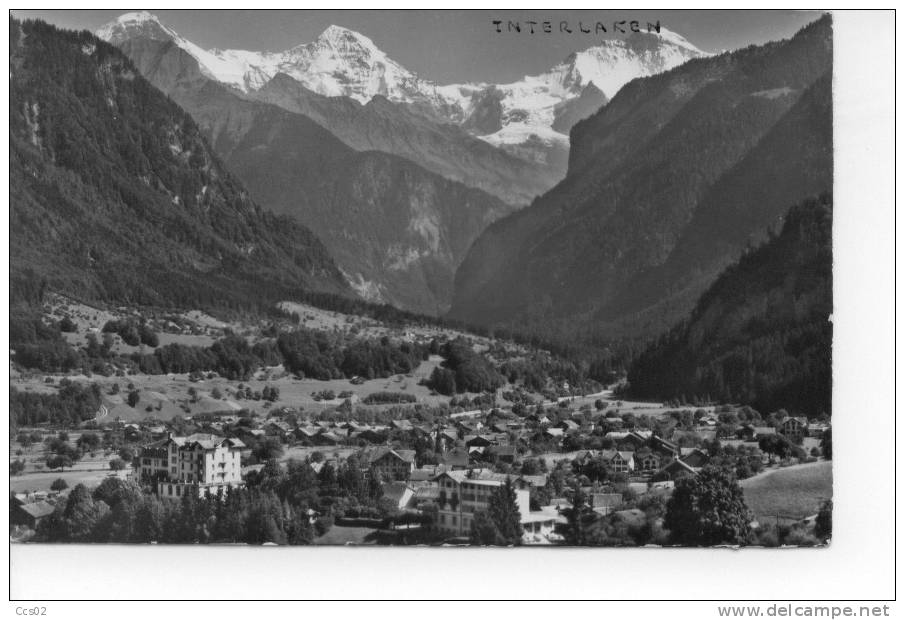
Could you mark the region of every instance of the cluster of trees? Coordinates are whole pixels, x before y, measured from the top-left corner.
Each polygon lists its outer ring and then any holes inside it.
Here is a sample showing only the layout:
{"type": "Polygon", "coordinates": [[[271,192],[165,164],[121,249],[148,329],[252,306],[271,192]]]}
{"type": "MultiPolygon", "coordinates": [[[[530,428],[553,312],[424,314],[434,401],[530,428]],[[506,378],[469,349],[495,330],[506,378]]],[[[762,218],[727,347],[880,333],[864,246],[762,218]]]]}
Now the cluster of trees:
{"type": "Polygon", "coordinates": [[[131,346],[136,346],[143,344],[152,347],[157,347],[159,344],[159,339],[157,333],[144,322],[139,322],[132,320],[123,319],[109,321],[103,326],[102,333],[116,333],[122,338],[123,342],[131,346]]]}
{"type": "Polygon", "coordinates": [[[236,335],[228,335],[206,348],[176,344],[160,347],[152,354],[133,354],[132,359],[141,371],[148,374],[185,373],[213,371],[231,380],[247,380],[255,370],[263,366],[284,365],[286,369],[302,377],[326,380],[359,376],[372,378],[412,372],[428,355],[425,347],[407,342],[394,342],[385,337],[378,340],[350,339],[340,335],[302,328],[293,331],[280,333],[276,339],[263,340],[251,346],[246,339],[236,335]]]}
{"type": "Polygon", "coordinates": [[[523,529],[520,522],[521,516],[517,505],[515,492],[511,479],[507,477],[503,485],[496,488],[491,495],[487,510],[475,512],[471,527],[470,536],[472,544],[481,545],[510,546],[521,544],[523,529]]]}
{"type": "Polygon", "coordinates": [[[180,502],[163,501],[134,481],[108,478],[92,493],[81,483],[72,490],[66,502],[60,503],[55,512],[41,523],[35,540],[47,542],[88,542],[245,543],[310,544],[315,537],[327,532],[337,517],[387,517],[396,511],[389,503],[383,501],[380,481],[362,468],[358,456],[354,455],[336,467],[328,461],[316,473],[310,462],[290,461],[284,467],[272,458],[261,470],[248,476],[245,488],[227,490],[215,496],[200,498],[191,494],[183,495],[180,502]]]}
{"type": "Polygon", "coordinates": [[[30,303],[21,302],[11,307],[10,314],[10,344],[15,353],[15,361],[25,367],[53,371],[66,372],[82,365],[82,357],[63,339],[59,324],[49,324],[42,320],[40,314],[30,303]]]}
{"type": "Polygon", "coordinates": [[[386,517],[386,508],[381,506],[382,489],[381,482],[364,465],[360,455],[353,454],[341,463],[325,462],[316,473],[309,461],[288,460],[284,469],[276,460],[269,460],[260,471],[249,475],[246,481],[249,488],[275,493],[278,499],[300,510],[315,510],[323,520],[325,530],[335,518],[348,517],[386,517]]]}
{"type": "Polygon", "coordinates": [[[413,394],[402,392],[392,392],[382,391],[372,393],[366,396],[362,401],[364,404],[373,405],[411,403],[416,402],[416,398],[413,394]]]}
{"type": "Polygon", "coordinates": [[[39,525],[35,540],[43,542],[195,543],[310,544],[316,534],[316,527],[310,523],[307,513],[280,501],[273,492],[260,489],[233,489],[223,494],[202,498],[189,494],[184,495],[180,502],[164,501],[149,493],[145,493],[137,483],[109,477],[91,493],[82,483],[73,488],[65,502],[58,505],[56,511],[39,525]]]}
{"type": "Polygon", "coordinates": [[[433,371],[427,383],[430,388],[444,395],[451,395],[462,392],[493,392],[504,384],[505,379],[489,360],[484,356],[474,351],[470,343],[465,338],[460,337],[446,342],[441,349],[441,354],[445,359],[444,364],[433,371]]]}
{"type": "Polygon", "coordinates": [[[10,428],[48,423],[55,425],[72,427],[95,417],[101,403],[101,389],[96,383],[84,386],[64,379],[60,383],[60,389],[55,393],[40,393],[19,391],[13,386],[10,390],[10,428]]]}
{"type": "Polygon", "coordinates": [[[309,329],[301,329],[280,334],[276,341],[286,369],[302,376],[325,380],[358,376],[369,379],[409,373],[430,356],[427,347],[409,342],[394,342],[386,336],[379,339],[353,339],[349,341],[342,336],[309,329]]]}
{"type": "Polygon", "coordinates": [[[62,432],[56,437],[50,437],[45,441],[46,445],[47,454],[45,462],[48,469],[60,469],[61,471],[65,468],[72,467],[75,462],[81,459],[83,453],[90,444],[96,445],[100,443],[99,440],[95,443],[89,438],[88,442],[82,442],[81,437],[75,446],[70,443],[68,433],[62,432]]]}

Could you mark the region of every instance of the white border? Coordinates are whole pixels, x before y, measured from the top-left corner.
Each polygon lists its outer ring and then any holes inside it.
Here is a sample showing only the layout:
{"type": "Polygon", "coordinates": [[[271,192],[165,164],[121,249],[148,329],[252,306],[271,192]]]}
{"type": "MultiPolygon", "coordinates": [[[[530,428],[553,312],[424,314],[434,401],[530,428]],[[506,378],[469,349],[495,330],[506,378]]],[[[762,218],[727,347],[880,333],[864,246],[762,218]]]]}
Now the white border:
{"type": "MultiPolygon", "coordinates": [[[[893,204],[893,96],[894,20],[893,14],[835,12],[835,115],[836,119],[835,271],[835,539],[830,549],[785,551],[560,549],[487,550],[370,548],[238,549],[233,548],[12,546],[11,596],[34,600],[96,597],[115,598],[324,598],[454,598],[458,599],[611,598],[647,600],[653,598],[778,599],[886,599],[894,597],[893,560],[894,434],[893,375],[893,204]]],[[[140,618],[165,611],[245,616],[263,608],[242,604],[184,604],[123,606],[75,604],[64,607],[74,617],[119,612],[140,618]]],[[[683,617],[717,616],[713,603],[608,606],[606,611],[645,616],[658,612],[683,617]]],[[[444,618],[450,611],[441,604],[426,604],[418,609],[380,608],[378,615],[422,614],[444,618]]],[[[560,608],[545,605],[511,607],[528,613],[569,613],[560,608]]],[[[303,613],[336,613],[335,607],[308,605],[303,613]]],[[[510,608],[483,608],[478,613],[507,613],[510,608]]],[[[355,1],[347,7],[374,8],[355,1]]],[[[282,606],[283,611],[301,611],[295,606],[282,606]]],[[[50,613],[62,605],[49,603],[50,613]]],[[[371,606],[360,613],[375,613],[371,606]]]]}

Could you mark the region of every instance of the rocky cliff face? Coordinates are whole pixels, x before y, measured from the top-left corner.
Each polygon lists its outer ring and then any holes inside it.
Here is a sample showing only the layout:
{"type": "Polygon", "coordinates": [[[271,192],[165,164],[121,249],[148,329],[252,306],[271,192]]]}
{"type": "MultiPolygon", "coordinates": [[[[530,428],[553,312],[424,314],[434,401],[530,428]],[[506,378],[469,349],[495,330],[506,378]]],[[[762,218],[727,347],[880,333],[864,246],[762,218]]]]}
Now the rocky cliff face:
{"type": "Polygon", "coordinates": [[[256,201],[278,213],[289,215],[311,227],[324,242],[352,287],[363,297],[426,313],[444,312],[450,304],[454,272],[474,238],[492,221],[511,212],[512,207],[481,191],[441,177],[405,159],[382,152],[353,150],[313,120],[270,104],[243,97],[218,82],[205,77],[194,58],[170,40],[127,39],[120,48],[133,59],[140,71],[196,118],[227,165],[241,178],[256,201]]]}

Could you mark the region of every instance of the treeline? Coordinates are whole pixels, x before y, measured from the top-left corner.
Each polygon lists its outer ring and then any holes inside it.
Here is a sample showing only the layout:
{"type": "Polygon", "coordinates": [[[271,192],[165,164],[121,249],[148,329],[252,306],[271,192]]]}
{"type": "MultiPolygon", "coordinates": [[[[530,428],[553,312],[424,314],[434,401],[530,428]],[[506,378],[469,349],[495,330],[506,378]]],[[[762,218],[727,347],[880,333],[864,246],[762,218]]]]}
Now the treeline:
{"type": "Polygon", "coordinates": [[[695,398],[750,404],[760,410],[786,409],[811,416],[831,413],[831,361],[832,327],[829,318],[832,308],[832,197],[822,196],[791,208],[780,234],[741,258],[737,264],[726,270],[700,299],[690,318],[663,336],[638,358],[629,371],[630,394],[639,398],[678,399],[688,402],[695,398]]]}
{"type": "Polygon", "coordinates": [[[181,496],[181,501],[163,501],[134,481],[108,478],[92,493],[81,483],[73,489],[66,502],[61,502],[54,513],[40,524],[34,540],[40,542],[117,542],[291,544],[310,544],[314,538],[327,532],[336,518],[347,517],[381,518],[395,515],[395,509],[382,500],[381,482],[363,468],[355,455],[337,467],[325,462],[316,473],[311,462],[289,461],[284,469],[276,460],[269,460],[262,469],[246,476],[246,488],[232,489],[203,499],[191,494],[181,496]]]}
{"type": "Polygon", "coordinates": [[[414,403],[417,399],[413,394],[398,392],[390,392],[382,391],[369,394],[361,401],[367,405],[397,404],[404,403],[414,403]]]}
{"type": "Polygon", "coordinates": [[[191,543],[310,544],[317,533],[317,527],[310,523],[307,513],[279,500],[275,493],[260,489],[234,489],[222,496],[199,498],[190,494],[184,495],[180,502],[161,500],[152,494],[144,493],[137,483],[109,477],[92,494],[80,483],[70,493],[66,501],[58,504],[56,511],[40,523],[34,540],[38,542],[191,543]]]}
{"type": "Polygon", "coordinates": [[[407,342],[396,343],[385,337],[379,340],[350,340],[340,335],[303,328],[294,331],[280,333],[276,339],[265,340],[251,345],[244,338],[234,335],[226,336],[207,348],[175,344],[160,347],[151,354],[133,354],[132,359],[141,371],[148,374],[185,373],[213,371],[230,380],[247,380],[258,367],[283,364],[287,370],[303,377],[326,380],[360,376],[368,378],[384,377],[413,371],[428,356],[426,347],[407,342]]]}

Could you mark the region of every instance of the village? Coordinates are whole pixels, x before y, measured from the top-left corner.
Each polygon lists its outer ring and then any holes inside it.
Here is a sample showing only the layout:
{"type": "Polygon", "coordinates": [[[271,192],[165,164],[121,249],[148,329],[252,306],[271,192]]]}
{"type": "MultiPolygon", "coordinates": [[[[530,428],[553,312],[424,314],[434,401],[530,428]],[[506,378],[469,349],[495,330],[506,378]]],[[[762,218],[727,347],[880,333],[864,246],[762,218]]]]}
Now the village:
{"type": "MultiPolygon", "coordinates": [[[[477,515],[487,512],[496,491],[510,484],[518,510],[522,544],[561,544],[576,492],[586,499],[588,516],[643,522],[645,501],[666,501],[678,479],[695,475],[710,463],[729,468],[742,482],[790,467],[817,466],[828,476],[829,424],[778,413],[762,418],[750,408],[727,406],[660,410],[655,417],[643,412],[655,404],[624,403],[607,390],[597,394],[565,396],[537,405],[514,404],[490,395],[480,409],[408,407],[374,408],[344,405],[312,412],[286,405],[259,412],[205,413],[168,420],[120,421],[99,410],[97,417],[75,429],[20,428],[11,448],[11,460],[24,456],[22,469],[13,478],[12,539],[26,541],[76,485],[98,486],[111,478],[133,482],[165,502],[179,502],[185,496],[220,496],[260,478],[268,463],[282,468],[307,467],[320,484],[353,466],[373,488],[369,502],[306,504],[306,512],[325,544],[408,543],[467,543],[477,515]]],[[[802,511],[772,507],[762,516],[795,523],[817,512],[818,496],[802,511]]]]}

